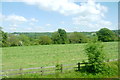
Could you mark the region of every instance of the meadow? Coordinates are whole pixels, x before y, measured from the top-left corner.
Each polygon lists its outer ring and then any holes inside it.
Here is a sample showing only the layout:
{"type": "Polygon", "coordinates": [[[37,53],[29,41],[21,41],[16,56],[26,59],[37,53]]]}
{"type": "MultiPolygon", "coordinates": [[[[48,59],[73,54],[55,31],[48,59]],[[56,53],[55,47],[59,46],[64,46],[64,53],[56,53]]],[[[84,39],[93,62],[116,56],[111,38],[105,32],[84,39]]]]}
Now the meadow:
{"type": "MultiPolygon", "coordinates": [[[[2,48],[2,69],[4,70],[11,69],[28,68],[34,67],[49,66],[55,65],[60,63],[61,64],[67,64],[80,62],[87,59],[87,57],[85,53],[84,49],[86,45],[86,43],[82,44],[65,44],[49,45],[44,45],[28,46],[24,46],[10,47],[6,47],[2,48]]],[[[105,42],[103,43],[104,47],[104,50],[106,55],[106,59],[117,59],[118,57],[118,42],[105,42]]]]}

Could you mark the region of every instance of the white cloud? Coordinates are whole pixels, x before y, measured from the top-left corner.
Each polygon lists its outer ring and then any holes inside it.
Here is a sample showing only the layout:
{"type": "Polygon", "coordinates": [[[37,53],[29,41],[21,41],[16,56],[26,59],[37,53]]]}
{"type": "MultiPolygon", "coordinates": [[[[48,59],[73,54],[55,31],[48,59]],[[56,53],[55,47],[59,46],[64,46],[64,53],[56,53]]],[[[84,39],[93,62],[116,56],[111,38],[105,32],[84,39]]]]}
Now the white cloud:
{"type": "Polygon", "coordinates": [[[79,18],[74,18],[73,20],[73,24],[86,27],[95,29],[98,28],[108,27],[109,29],[112,25],[113,24],[109,21],[106,21],[102,19],[94,21],[90,20],[92,21],[85,19],[87,20],[77,17],[79,18]]]}
{"type": "Polygon", "coordinates": [[[29,22],[27,21],[32,22],[38,22],[38,20],[34,18],[32,18],[28,19],[22,16],[11,14],[13,15],[4,15],[0,14],[0,18],[4,21],[15,22],[29,22]]]}
{"type": "Polygon", "coordinates": [[[78,25],[81,27],[85,26],[83,27],[93,28],[91,29],[96,30],[104,27],[111,28],[112,24],[110,21],[108,21],[104,20],[105,16],[105,14],[107,11],[107,7],[103,6],[98,3],[95,3],[94,0],[90,0],[86,3],[81,3],[82,11],[81,9],[82,12],[78,14],[78,15],[73,18],[72,17],[73,23],[73,24],[78,25]]]}
{"type": "Polygon", "coordinates": [[[8,21],[12,21],[15,22],[13,21],[18,22],[16,21],[21,22],[27,22],[27,19],[25,17],[16,15],[7,15],[9,16],[5,16],[5,20],[8,21]]]}
{"type": "Polygon", "coordinates": [[[38,20],[36,18],[32,18],[30,19],[29,20],[29,24],[30,26],[34,26],[36,22],[37,24],[38,20]]]}
{"type": "Polygon", "coordinates": [[[102,20],[98,22],[98,24],[106,26],[111,26],[113,24],[111,22],[103,20],[102,20]]]}
{"type": "Polygon", "coordinates": [[[34,22],[38,22],[38,20],[34,18],[31,18],[30,21],[34,22]]]}
{"type": "Polygon", "coordinates": [[[39,8],[52,11],[56,11],[62,14],[69,15],[70,14],[74,14],[79,12],[80,7],[81,6],[77,5],[69,0],[21,0],[24,2],[30,5],[34,5],[39,7],[39,8]]]}
{"type": "Polygon", "coordinates": [[[94,2],[94,0],[88,0],[88,2],[86,3],[80,3],[80,5],[78,5],[71,0],[22,0],[20,1],[24,2],[29,5],[33,5],[37,6],[41,9],[53,11],[55,11],[65,15],[69,15],[74,14],[84,13],[86,11],[93,14],[100,14],[104,16],[100,11],[107,11],[107,8],[103,6],[102,6],[99,4],[96,5],[94,2]]]}

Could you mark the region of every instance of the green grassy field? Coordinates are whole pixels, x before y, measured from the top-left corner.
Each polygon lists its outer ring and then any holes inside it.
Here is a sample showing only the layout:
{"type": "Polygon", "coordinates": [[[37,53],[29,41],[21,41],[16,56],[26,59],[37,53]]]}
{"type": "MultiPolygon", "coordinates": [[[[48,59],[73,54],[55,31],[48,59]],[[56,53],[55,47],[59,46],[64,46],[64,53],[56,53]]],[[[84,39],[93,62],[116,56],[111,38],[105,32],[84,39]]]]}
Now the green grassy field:
{"type": "MultiPolygon", "coordinates": [[[[12,47],[6,47],[2,48],[2,65],[1,63],[3,70],[10,69],[27,68],[35,67],[46,66],[56,65],[58,63],[65,64],[81,62],[82,60],[87,59],[87,56],[85,55],[84,48],[86,44],[67,44],[63,45],[44,45],[28,46],[12,47]]],[[[106,53],[106,56],[107,54],[106,59],[110,58],[108,59],[114,59],[118,58],[118,42],[107,42],[102,44],[104,44],[105,55],[106,53]]]]}

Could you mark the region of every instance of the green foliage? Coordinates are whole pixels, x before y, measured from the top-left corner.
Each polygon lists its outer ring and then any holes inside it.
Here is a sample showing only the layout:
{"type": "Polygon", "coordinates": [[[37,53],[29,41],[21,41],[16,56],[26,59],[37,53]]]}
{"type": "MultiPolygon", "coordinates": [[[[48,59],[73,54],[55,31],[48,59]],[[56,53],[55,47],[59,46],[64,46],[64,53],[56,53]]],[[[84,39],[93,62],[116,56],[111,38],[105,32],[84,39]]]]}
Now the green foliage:
{"type": "Polygon", "coordinates": [[[98,39],[100,41],[106,42],[110,41],[114,41],[118,38],[117,37],[114,32],[106,28],[104,28],[100,29],[97,33],[98,39]]]}
{"type": "Polygon", "coordinates": [[[70,33],[68,36],[70,43],[79,43],[80,41],[79,34],[76,33],[78,32],[73,32],[75,33],[70,33]]]}
{"type": "Polygon", "coordinates": [[[2,31],[2,27],[0,25],[0,31],[2,31]]]}
{"type": "Polygon", "coordinates": [[[22,45],[26,45],[27,46],[31,44],[30,42],[30,38],[27,36],[23,34],[21,35],[19,35],[19,40],[22,41],[22,45]]]}
{"type": "Polygon", "coordinates": [[[66,31],[63,29],[58,29],[58,31],[53,33],[52,35],[52,39],[54,44],[64,44],[68,43],[68,40],[66,31]]]}
{"type": "Polygon", "coordinates": [[[10,46],[19,46],[20,42],[19,37],[17,35],[9,34],[7,41],[7,45],[10,46]]]}
{"type": "Polygon", "coordinates": [[[87,36],[79,32],[72,32],[74,33],[70,33],[68,36],[70,43],[84,43],[88,42],[88,40],[87,36]]]}
{"type": "Polygon", "coordinates": [[[52,35],[53,44],[60,44],[60,39],[59,41],[60,37],[60,36],[58,32],[54,32],[52,35]]]}
{"type": "Polygon", "coordinates": [[[0,27],[0,47],[4,47],[7,46],[7,33],[6,33],[2,31],[2,27],[0,27]]]}
{"type": "Polygon", "coordinates": [[[103,46],[102,43],[98,42],[92,42],[88,44],[87,45],[85,51],[86,51],[88,58],[88,62],[89,64],[87,66],[87,71],[91,73],[98,73],[104,71],[104,63],[103,63],[105,60],[105,55],[103,50],[103,46]]]}
{"type": "Polygon", "coordinates": [[[117,34],[115,34],[111,31],[105,28],[102,29],[97,32],[97,36],[96,37],[95,32],[72,32],[68,33],[63,29],[58,29],[58,31],[53,33],[46,32],[44,33],[38,33],[34,32],[36,33],[29,32],[31,33],[25,32],[24,33],[22,32],[6,33],[2,31],[2,29],[0,26],[0,46],[4,46],[2,47],[9,46],[22,46],[26,45],[24,46],[32,45],[47,44],[60,44],[75,43],[85,43],[93,41],[98,41],[96,40],[103,41],[109,41],[120,40],[120,37],[116,37],[118,36],[120,31],[115,31],[117,30],[113,31],[117,34]],[[13,42],[11,37],[12,37],[16,40],[13,40],[13,42]],[[9,36],[9,35],[13,35],[13,36],[9,36]],[[46,36],[48,37],[45,37],[46,36]]]}
{"type": "Polygon", "coordinates": [[[88,36],[89,40],[89,42],[94,42],[98,41],[98,35],[97,37],[96,33],[92,33],[90,34],[92,35],[88,36]]]}
{"type": "Polygon", "coordinates": [[[113,62],[106,63],[105,66],[106,70],[102,73],[108,75],[114,75],[116,72],[118,75],[119,68],[118,70],[119,66],[118,68],[119,64],[118,61],[111,61],[113,62]]]}
{"type": "Polygon", "coordinates": [[[48,36],[41,36],[40,39],[39,43],[43,45],[47,45],[52,43],[52,41],[50,37],[48,36]]]}
{"type": "Polygon", "coordinates": [[[37,39],[30,38],[30,41],[31,45],[39,45],[40,44],[39,41],[41,40],[37,39]]]}
{"type": "Polygon", "coordinates": [[[2,43],[2,45],[0,45],[1,46],[6,47],[7,45],[7,37],[8,39],[7,33],[5,33],[2,31],[0,31],[0,34],[2,34],[0,39],[2,43]]]}
{"type": "Polygon", "coordinates": [[[58,32],[60,36],[60,39],[59,40],[61,44],[66,44],[68,41],[66,31],[63,29],[58,29],[58,32]]]}

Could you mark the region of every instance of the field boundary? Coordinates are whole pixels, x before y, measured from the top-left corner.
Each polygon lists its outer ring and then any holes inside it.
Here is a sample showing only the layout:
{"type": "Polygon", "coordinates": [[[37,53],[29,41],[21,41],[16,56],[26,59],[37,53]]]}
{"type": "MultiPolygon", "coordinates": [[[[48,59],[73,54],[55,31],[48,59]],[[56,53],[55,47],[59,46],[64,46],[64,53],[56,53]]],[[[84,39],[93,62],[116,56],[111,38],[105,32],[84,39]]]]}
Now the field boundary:
{"type": "MultiPolygon", "coordinates": [[[[40,73],[40,75],[46,75],[58,73],[64,73],[65,70],[69,70],[74,69],[72,70],[80,71],[80,68],[84,66],[86,65],[84,64],[90,64],[86,62],[83,63],[82,61],[82,63],[78,62],[79,63],[69,64],[61,64],[54,66],[41,67],[27,68],[14,69],[4,70],[0,71],[1,75],[0,76],[8,76],[17,75],[21,75],[33,73],[40,73]],[[30,71],[30,70],[34,70],[32,71],[30,71]],[[29,70],[28,72],[27,70],[28,70],[29,70]]],[[[116,61],[120,59],[112,59],[110,60],[104,61],[107,62],[116,61]]]]}

